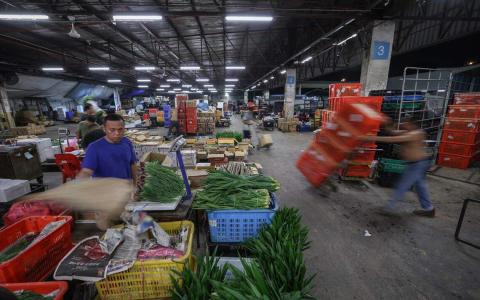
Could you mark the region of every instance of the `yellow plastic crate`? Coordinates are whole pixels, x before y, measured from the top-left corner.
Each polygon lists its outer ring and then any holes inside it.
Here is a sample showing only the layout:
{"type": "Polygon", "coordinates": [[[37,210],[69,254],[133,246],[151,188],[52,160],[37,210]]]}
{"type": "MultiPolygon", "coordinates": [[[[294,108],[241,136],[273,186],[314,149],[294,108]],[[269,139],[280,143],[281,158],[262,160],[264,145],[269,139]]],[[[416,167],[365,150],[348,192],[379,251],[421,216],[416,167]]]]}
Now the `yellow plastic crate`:
{"type": "Polygon", "coordinates": [[[180,273],[185,267],[185,265],[193,263],[192,256],[192,246],[194,230],[194,223],[185,220],[185,221],[170,222],[158,223],[168,234],[177,234],[185,224],[189,229],[187,240],[187,248],[184,256],[177,259],[147,260],[135,262],[132,268],[127,271],[107,276],[107,278],[96,283],[96,285],[100,299],[105,300],[158,299],[171,297],[170,289],[172,288],[170,275],[176,276],[171,270],[178,270],[180,273]]]}

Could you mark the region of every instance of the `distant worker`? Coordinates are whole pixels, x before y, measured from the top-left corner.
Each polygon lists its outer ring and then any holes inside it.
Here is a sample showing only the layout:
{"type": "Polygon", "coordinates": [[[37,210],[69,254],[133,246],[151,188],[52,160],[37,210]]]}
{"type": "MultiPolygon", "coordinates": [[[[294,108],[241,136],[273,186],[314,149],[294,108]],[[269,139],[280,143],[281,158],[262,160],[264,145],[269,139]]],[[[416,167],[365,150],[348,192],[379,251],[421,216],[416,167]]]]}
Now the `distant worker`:
{"type": "Polygon", "coordinates": [[[87,115],[85,120],[80,122],[78,125],[77,131],[76,133],[77,139],[82,140],[84,139],[86,134],[91,131],[100,128],[100,126],[96,123],[96,119],[94,115],[87,115]]]}
{"type": "Polygon", "coordinates": [[[197,109],[203,111],[207,111],[209,110],[209,106],[208,103],[204,102],[204,100],[202,99],[200,99],[198,104],[197,105],[197,109]]]}
{"type": "Polygon", "coordinates": [[[414,185],[422,210],[413,210],[413,213],[420,216],[435,217],[435,209],[431,202],[426,181],[426,173],[430,167],[430,155],[426,152],[424,143],[426,136],[425,132],[419,128],[412,122],[407,122],[402,124],[402,130],[390,132],[396,136],[363,136],[364,140],[381,142],[386,143],[397,143],[401,145],[401,158],[407,161],[407,166],[396,186],[393,197],[382,212],[388,215],[397,213],[395,207],[398,202],[402,200],[406,192],[414,185]]]}
{"type": "Polygon", "coordinates": [[[81,119],[82,121],[85,120],[88,115],[92,115],[95,116],[95,122],[100,125],[104,124],[103,123],[103,119],[105,114],[103,110],[99,108],[95,105],[91,103],[86,103],[84,106],[84,114],[81,119]]]}
{"type": "Polygon", "coordinates": [[[134,184],[136,181],[136,176],[137,172],[136,167],[136,155],[132,143],[124,136],[125,126],[123,118],[119,115],[115,114],[110,114],[105,117],[103,127],[106,136],[94,142],[89,145],[84,159],[82,165],[82,169],[78,176],[79,178],[96,177],[110,177],[124,179],[133,179],[134,184]]]}
{"type": "Polygon", "coordinates": [[[105,131],[100,127],[97,129],[96,129],[89,131],[81,141],[81,147],[86,150],[90,144],[94,142],[99,139],[103,138],[105,135],[105,131]]]}

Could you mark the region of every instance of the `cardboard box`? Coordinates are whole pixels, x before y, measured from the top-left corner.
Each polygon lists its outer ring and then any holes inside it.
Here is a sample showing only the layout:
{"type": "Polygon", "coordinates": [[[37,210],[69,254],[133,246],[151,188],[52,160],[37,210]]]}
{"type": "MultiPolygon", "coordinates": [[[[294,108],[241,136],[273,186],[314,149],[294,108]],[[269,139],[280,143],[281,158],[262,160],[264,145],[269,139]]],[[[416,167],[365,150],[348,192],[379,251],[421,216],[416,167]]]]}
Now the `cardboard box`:
{"type": "Polygon", "coordinates": [[[53,152],[51,148],[52,146],[52,142],[50,138],[32,138],[30,139],[18,139],[17,142],[18,145],[27,145],[34,144],[36,148],[39,155],[40,162],[44,162],[49,158],[53,157],[53,152]]]}
{"type": "Polygon", "coordinates": [[[189,179],[191,188],[199,188],[202,186],[203,182],[207,177],[208,176],[208,172],[205,170],[191,169],[187,169],[186,171],[188,179],[189,179]]]}
{"type": "Polygon", "coordinates": [[[243,161],[245,159],[246,155],[244,151],[236,151],[235,154],[235,161],[243,161]]]}
{"type": "Polygon", "coordinates": [[[265,147],[269,146],[273,144],[273,140],[271,134],[262,134],[260,135],[259,136],[259,143],[260,147],[265,147]]]}
{"type": "Polygon", "coordinates": [[[204,160],[208,159],[208,155],[207,151],[202,150],[204,151],[199,150],[198,152],[197,150],[197,159],[200,160],[204,160]]]}
{"type": "Polygon", "coordinates": [[[197,163],[195,169],[198,170],[209,170],[214,169],[214,166],[211,165],[211,163],[197,163]]]}
{"type": "Polygon", "coordinates": [[[225,151],[224,153],[226,157],[230,160],[234,159],[234,153],[236,152],[225,151]]]}
{"type": "Polygon", "coordinates": [[[25,180],[0,179],[0,202],[8,202],[25,195],[31,192],[29,181],[25,180]]]}

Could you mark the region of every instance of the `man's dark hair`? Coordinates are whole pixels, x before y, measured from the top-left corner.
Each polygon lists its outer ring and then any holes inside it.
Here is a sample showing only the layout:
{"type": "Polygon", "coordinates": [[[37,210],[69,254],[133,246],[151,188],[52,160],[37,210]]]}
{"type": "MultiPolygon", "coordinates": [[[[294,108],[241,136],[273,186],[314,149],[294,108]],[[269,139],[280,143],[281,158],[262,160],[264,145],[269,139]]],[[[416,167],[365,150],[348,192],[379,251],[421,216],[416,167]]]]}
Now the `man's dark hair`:
{"type": "Polygon", "coordinates": [[[85,120],[91,122],[96,122],[96,118],[95,115],[88,115],[85,120]]]}
{"type": "Polygon", "coordinates": [[[84,105],[84,111],[86,111],[90,109],[90,108],[94,106],[90,103],[88,103],[84,105]]]}
{"type": "Polygon", "coordinates": [[[108,121],[120,121],[124,122],[124,121],[123,117],[117,114],[108,114],[103,120],[103,122],[104,126],[107,122],[108,121]]]}

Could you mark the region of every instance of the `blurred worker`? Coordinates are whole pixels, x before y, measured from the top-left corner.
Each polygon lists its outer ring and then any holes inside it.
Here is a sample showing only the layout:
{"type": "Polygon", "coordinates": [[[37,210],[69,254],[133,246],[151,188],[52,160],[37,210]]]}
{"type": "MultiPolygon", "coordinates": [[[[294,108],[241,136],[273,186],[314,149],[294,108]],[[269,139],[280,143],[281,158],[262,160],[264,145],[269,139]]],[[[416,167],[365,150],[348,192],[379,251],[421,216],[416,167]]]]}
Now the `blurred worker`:
{"type": "Polygon", "coordinates": [[[84,114],[81,119],[82,121],[85,120],[88,115],[92,115],[95,116],[95,122],[100,125],[104,124],[103,123],[103,119],[105,114],[103,110],[99,108],[95,105],[89,102],[84,105],[84,114]]]}
{"type": "Polygon", "coordinates": [[[87,115],[85,120],[80,122],[78,125],[77,131],[76,133],[77,139],[82,140],[84,139],[86,134],[91,131],[97,129],[101,128],[100,127],[95,121],[95,116],[93,115],[87,115]]]}
{"type": "Polygon", "coordinates": [[[94,142],[99,139],[103,138],[105,135],[105,131],[102,129],[104,128],[99,127],[99,128],[89,131],[82,140],[81,143],[81,147],[86,150],[90,144],[94,142]]]}
{"type": "Polygon", "coordinates": [[[387,206],[384,210],[384,214],[394,214],[396,205],[404,196],[409,189],[414,185],[422,209],[413,211],[414,214],[422,216],[431,217],[435,217],[435,209],[431,202],[426,181],[426,173],[430,167],[430,157],[425,148],[424,142],[426,138],[426,133],[412,122],[407,122],[401,125],[403,130],[390,132],[395,136],[367,136],[363,137],[364,140],[400,144],[401,148],[401,158],[407,161],[407,167],[404,171],[398,183],[397,182],[393,197],[389,202],[387,206]]]}
{"type": "MultiPolygon", "coordinates": [[[[244,138],[252,140],[252,144],[253,146],[253,136],[252,138],[255,129],[254,126],[256,124],[255,119],[253,112],[254,105],[250,105],[249,107],[247,104],[247,110],[242,113],[242,120],[244,125],[243,128],[243,134],[244,138]]],[[[252,104],[254,102],[252,101],[251,101],[252,104]]]]}
{"type": "Polygon", "coordinates": [[[105,117],[103,127],[106,136],[94,142],[89,145],[84,159],[82,165],[82,169],[78,176],[79,178],[94,177],[111,177],[123,179],[133,179],[133,182],[136,182],[136,157],[132,143],[124,136],[125,127],[123,118],[119,115],[115,114],[110,114],[105,117]]]}

